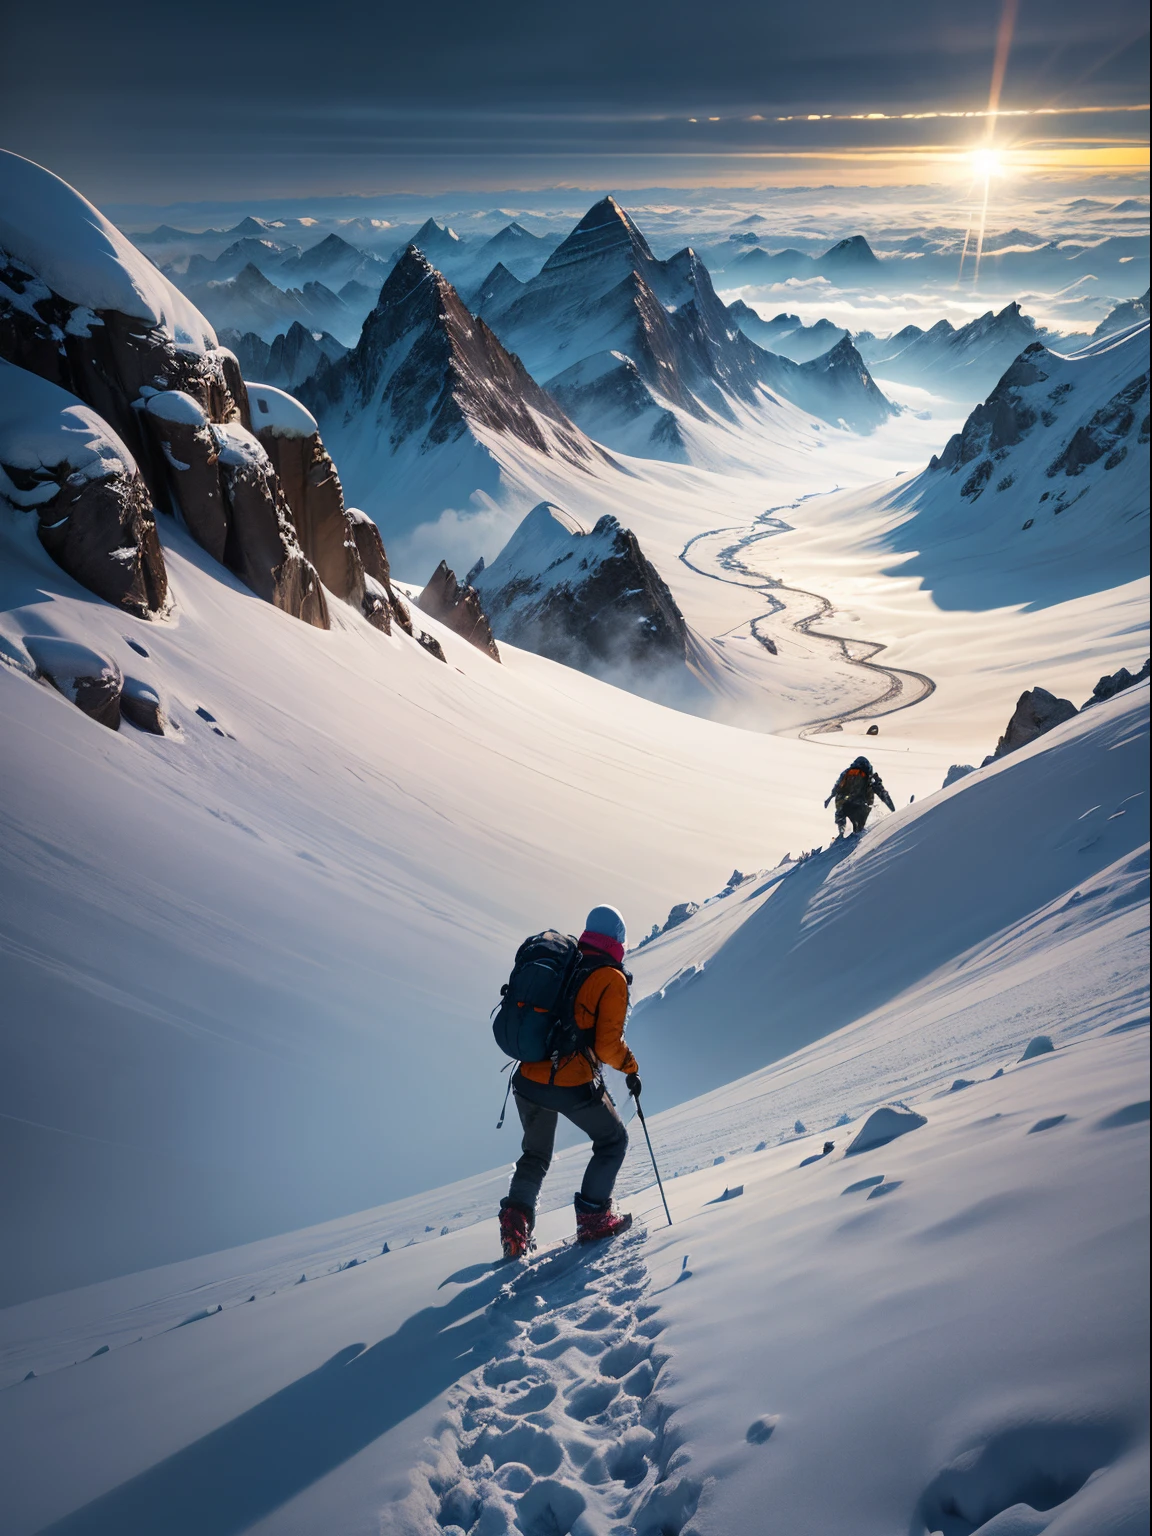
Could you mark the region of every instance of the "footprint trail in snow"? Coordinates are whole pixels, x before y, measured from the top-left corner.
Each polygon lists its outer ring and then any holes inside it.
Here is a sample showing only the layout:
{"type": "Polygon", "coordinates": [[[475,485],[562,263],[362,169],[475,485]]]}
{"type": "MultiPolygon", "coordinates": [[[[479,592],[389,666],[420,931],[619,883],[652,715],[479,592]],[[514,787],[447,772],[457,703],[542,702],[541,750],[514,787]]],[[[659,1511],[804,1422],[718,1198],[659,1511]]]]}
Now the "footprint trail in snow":
{"type": "Polygon", "coordinates": [[[664,1359],[655,1344],[662,1327],[647,1296],[649,1278],[638,1248],[646,1234],[636,1230],[610,1243],[584,1248],[571,1245],[549,1252],[513,1273],[487,1311],[498,1341],[490,1359],[453,1388],[428,1462],[414,1471],[412,1492],[384,1521],[386,1536],[653,1536],[679,1536],[696,1508],[701,1486],[682,1472],[687,1459],[668,1423],[671,1410],[657,1390],[664,1359]]]}

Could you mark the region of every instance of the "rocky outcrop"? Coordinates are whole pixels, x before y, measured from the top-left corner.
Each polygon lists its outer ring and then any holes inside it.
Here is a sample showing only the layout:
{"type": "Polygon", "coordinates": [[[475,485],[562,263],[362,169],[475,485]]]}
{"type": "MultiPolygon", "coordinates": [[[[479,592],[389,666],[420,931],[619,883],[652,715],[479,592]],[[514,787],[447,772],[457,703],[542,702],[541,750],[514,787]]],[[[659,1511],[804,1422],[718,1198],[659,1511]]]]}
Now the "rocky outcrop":
{"type": "Polygon", "coordinates": [[[1076,708],[1069,700],[1058,698],[1043,688],[1036,688],[1021,694],[1011,718],[993,753],[983,761],[984,766],[1029,743],[1077,714],[1076,708]]]}
{"type": "Polygon", "coordinates": [[[974,407],[961,432],[951,437],[941,455],[930,458],[929,469],[958,473],[967,465],[985,455],[986,473],[972,472],[962,489],[963,495],[975,500],[992,476],[994,458],[1022,441],[1038,420],[1037,412],[1023,391],[1029,387],[1047,381],[1049,374],[1047,368],[1048,353],[1041,343],[1032,343],[1010,366],[986,401],[974,407]]]}
{"type": "Polygon", "coordinates": [[[336,469],[322,442],[315,420],[293,397],[262,383],[247,386],[255,434],[268,455],[290,507],[299,543],[327,589],[346,602],[363,609],[365,594],[364,570],[357,546],[353,526],[345,511],[342,488],[336,469]]]}
{"type": "Polygon", "coordinates": [[[327,605],[317,572],[300,547],[291,510],[267,452],[253,434],[237,423],[211,423],[195,399],[180,391],[150,393],[143,414],[162,453],[172,498],[195,539],[257,594],[288,613],[318,627],[328,627],[327,605]]]}
{"type": "Polygon", "coordinates": [[[447,657],[439,640],[426,631],[420,631],[416,637],[420,646],[435,658],[447,664],[447,657]]]}
{"type": "Polygon", "coordinates": [[[329,621],[325,596],[316,571],[304,555],[297,540],[291,512],[267,454],[254,436],[239,425],[216,426],[222,489],[230,514],[224,563],[259,596],[317,628],[327,628],[329,621]]]}
{"type": "Polygon", "coordinates": [[[26,636],[23,642],[36,667],[36,676],[53,687],[90,718],[114,730],[119,728],[121,712],[122,674],[116,663],[83,645],[57,637],[26,636]]]}
{"type": "Polygon", "coordinates": [[[152,686],[130,676],[125,676],[120,701],[120,715],[138,729],[149,734],[164,735],[167,722],[159,695],[152,686]]]}
{"type": "Polygon", "coordinates": [[[495,637],[642,692],[652,691],[650,684],[690,670],[697,644],[664,581],[642,552],[633,533],[608,514],[589,532],[563,510],[544,502],[528,514],[500,555],[474,578],[495,637]]]}
{"type": "Polygon", "coordinates": [[[177,390],[193,398],[209,421],[248,424],[246,399],[238,364],[231,353],[213,346],[198,350],[180,346],[165,328],[143,322],[139,317],[108,309],[95,310],[55,293],[22,261],[0,252],[0,356],[42,377],[79,398],[109,424],[131,453],[162,508],[168,511],[163,470],[153,441],[142,427],[135,402],[156,390],[177,390]]]}
{"type": "Polygon", "coordinates": [[[1150,662],[1147,658],[1139,671],[1134,675],[1124,666],[1113,674],[1102,676],[1094,688],[1092,695],[1085,703],[1082,708],[1108,700],[1120,692],[1138,683],[1148,680],[1150,673],[1150,662]]]}
{"type": "Polygon", "coordinates": [[[407,635],[413,636],[411,615],[407,605],[392,587],[389,562],[378,527],[370,517],[358,508],[345,508],[364,570],[366,592],[365,611],[370,620],[385,632],[390,632],[390,622],[394,620],[407,635]],[[374,610],[369,613],[369,599],[375,604],[374,610]]]}
{"type": "Polygon", "coordinates": [[[499,663],[500,656],[488,619],[484,613],[479,595],[473,586],[460,583],[445,561],[441,561],[416,601],[417,608],[443,623],[470,643],[499,663]]]}
{"type": "Polygon", "coordinates": [[[152,497],[128,448],[96,413],[59,388],[26,371],[0,361],[0,496],[17,509],[36,514],[38,540],[54,561],[86,589],[142,619],[163,613],[168,607],[167,577],[152,507],[152,497]]]}
{"type": "Polygon", "coordinates": [[[1063,450],[1046,472],[1050,478],[1062,473],[1077,477],[1090,465],[1107,456],[1105,468],[1115,468],[1128,453],[1125,442],[1136,423],[1136,412],[1149,390],[1149,370],[1144,370],[1119,391],[1085,423],[1078,427],[1063,450]]]}

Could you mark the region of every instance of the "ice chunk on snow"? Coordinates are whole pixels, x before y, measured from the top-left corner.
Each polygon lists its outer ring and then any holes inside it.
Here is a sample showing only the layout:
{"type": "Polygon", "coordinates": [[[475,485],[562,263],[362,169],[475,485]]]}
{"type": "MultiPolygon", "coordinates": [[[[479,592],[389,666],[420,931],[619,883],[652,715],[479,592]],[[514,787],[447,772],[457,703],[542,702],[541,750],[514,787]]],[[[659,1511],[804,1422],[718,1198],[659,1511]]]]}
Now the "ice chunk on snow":
{"type": "Polygon", "coordinates": [[[96,208],[66,183],[42,167],[18,155],[0,149],[0,247],[29,268],[59,296],[91,310],[115,310],[163,330],[181,347],[201,353],[217,346],[216,335],[206,319],[96,208]]]}
{"type": "Polygon", "coordinates": [[[897,1104],[878,1108],[868,1117],[863,1126],[846,1151],[846,1155],[852,1155],[885,1145],[895,1139],[927,1123],[926,1117],[902,1105],[897,1104]]]}
{"type": "Polygon", "coordinates": [[[318,431],[317,421],[301,403],[285,391],[266,385],[246,381],[252,416],[255,431],[268,430],[276,437],[309,437],[318,431]]]}

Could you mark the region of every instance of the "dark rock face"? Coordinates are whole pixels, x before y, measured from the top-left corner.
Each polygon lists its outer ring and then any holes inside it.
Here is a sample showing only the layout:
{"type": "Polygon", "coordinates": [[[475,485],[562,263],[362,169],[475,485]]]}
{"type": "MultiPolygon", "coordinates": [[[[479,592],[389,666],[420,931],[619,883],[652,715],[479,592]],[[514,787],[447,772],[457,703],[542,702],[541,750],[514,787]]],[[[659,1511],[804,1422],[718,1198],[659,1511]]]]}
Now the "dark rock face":
{"type": "MultiPolygon", "coordinates": [[[[199,353],[177,347],[168,335],[141,320],[110,310],[93,313],[53,293],[36,275],[16,261],[0,253],[0,281],[17,296],[17,303],[0,295],[0,356],[54,383],[78,397],[111,426],[132,454],[153,494],[165,498],[165,478],[154,441],[143,428],[133,402],[155,390],[179,390],[195,399],[209,421],[250,425],[243,382],[235,357],[223,349],[199,353]]],[[[167,511],[166,498],[157,503],[167,511]]]]}
{"type": "Polygon", "coordinates": [[[340,478],[317,432],[307,437],[282,435],[273,428],[261,428],[256,435],[269,457],[289,505],[300,544],[324,585],[337,596],[363,609],[365,593],[364,572],[351,520],[346,516],[340,478]]]}
{"type": "Polygon", "coordinates": [[[442,559],[417,600],[417,606],[424,612],[444,623],[463,638],[499,663],[500,655],[478,593],[473,587],[460,583],[453,572],[442,559]]]}
{"type": "Polygon", "coordinates": [[[1075,706],[1068,700],[1058,698],[1042,688],[1036,688],[1021,695],[1011,718],[993,753],[981,766],[996,760],[1034,740],[1077,714],[1075,706]]]}
{"type": "Polygon", "coordinates": [[[440,641],[427,632],[421,631],[416,638],[420,646],[437,659],[447,664],[447,659],[440,641]]]}
{"type": "Polygon", "coordinates": [[[228,537],[229,510],[224,498],[219,469],[219,445],[211,423],[196,401],[180,392],[169,391],[150,397],[142,414],[148,430],[162,457],[168,504],[181,512],[185,523],[195,540],[216,560],[224,564],[228,537]]]}
{"type": "Polygon", "coordinates": [[[1070,476],[1080,475],[1085,468],[1107,454],[1112,455],[1105,468],[1114,467],[1126,454],[1126,448],[1121,445],[1135,424],[1137,407],[1148,392],[1150,373],[1147,369],[1120,391],[1075,432],[1064,449],[1047,471],[1050,478],[1062,472],[1070,476]]]}
{"type": "Polygon", "coordinates": [[[954,474],[982,455],[988,455],[978,473],[971,474],[962,489],[964,495],[976,500],[993,474],[993,456],[1019,443],[1037,422],[1037,415],[1019,391],[1030,385],[1046,381],[1049,375],[1044,366],[1048,353],[1041,343],[1032,343],[1011,365],[986,401],[974,408],[960,433],[954,434],[939,457],[933,456],[929,464],[929,470],[947,470],[954,474]]]}
{"type": "Polygon", "coordinates": [[[71,395],[27,371],[0,361],[0,495],[17,509],[36,515],[39,541],[52,559],[87,590],[139,617],[147,619],[168,609],[167,573],[155,525],[152,497],[130,453],[105,422],[71,395]]]}
{"type": "Polygon", "coordinates": [[[317,573],[299,547],[290,510],[270,462],[255,438],[241,428],[217,429],[222,441],[219,459],[222,489],[230,512],[224,562],[256,595],[317,628],[329,627],[327,604],[317,573]]]}
{"type": "Polygon", "coordinates": [[[530,514],[507,549],[510,554],[522,539],[542,535],[546,552],[536,564],[518,567],[501,556],[479,576],[481,597],[497,637],[578,669],[633,684],[645,677],[685,668],[694,657],[696,644],[665,582],[643,554],[633,533],[608,514],[601,518],[589,534],[561,530],[557,545],[554,510],[544,503],[530,514]]]}
{"type": "Polygon", "coordinates": [[[149,734],[165,735],[166,718],[158,694],[152,687],[130,676],[125,676],[120,701],[120,715],[138,729],[149,734]]]}
{"type": "Polygon", "coordinates": [[[1132,674],[1126,667],[1121,667],[1116,673],[1101,677],[1093,690],[1092,695],[1081,708],[1086,708],[1093,704],[1103,702],[1128,688],[1149,678],[1150,672],[1150,662],[1147,658],[1137,674],[1132,674]]]}
{"type": "MultiPolygon", "coordinates": [[[[143,619],[163,613],[168,605],[167,575],[148,490],[138,472],[98,481],[85,481],[77,490],[65,483],[51,502],[38,504],[38,536],[41,544],[58,565],[89,591],[143,619]]],[[[57,472],[66,471],[66,465],[56,465],[57,472]]]]}
{"type": "Polygon", "coordinates": [[[192,397],[176,390],[150,394],[143,414],[161,450],[172,501],[179,507],[194,539],[260,596],[288,613],[318,627],[328,628],[327,606],[317,572],[300,547],[289,504],[268,456],[258,439],[237,423],[211,423],[192,397]]]}
{"type": "Polygon", "coordinates": [[[77,643],[54,637],[28,636],[23,641],[36,666],[38,677],[49,683],[93,720],[114,730],[119,729],[123,678],[116,663],[77,643]]]}

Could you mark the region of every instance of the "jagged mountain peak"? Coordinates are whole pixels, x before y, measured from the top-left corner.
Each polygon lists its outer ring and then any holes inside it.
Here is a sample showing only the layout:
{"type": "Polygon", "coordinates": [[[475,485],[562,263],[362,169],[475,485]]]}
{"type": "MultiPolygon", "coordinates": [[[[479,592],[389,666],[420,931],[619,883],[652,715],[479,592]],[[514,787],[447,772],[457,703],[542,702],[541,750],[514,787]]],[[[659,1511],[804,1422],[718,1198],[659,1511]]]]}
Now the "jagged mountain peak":
{"type": "Polygon", "coordinates": [[[439,223],[435,218],[429,217],[413,237],[411,243],[419,245],[423,248],[431,249],[434,254],[443,249],[462,246],[464,242],[459,234],[449,226],[439,223]]]}
{"type": "Polygon", "coordinates": [[[542,275],[556,276],[575,264],[596,260],[619,261],[623,256],[631,266],[653,264],[655,258],[644,236],[623,208],[609,195],[592,206],[544,265],[542,275]]]}
{"type": "Polygon", "coordinates": [[[567,417],[559,405],[533,380],[517,357],[505,349],[483,320],[472,314],[455,289],[415,244],[408,245],[389,274],[355,348],[301,388],[300,395],[332,431],[335,448],[346,438],[350,447],[349,477],[355,497],[365,506],[380,504],[387,472],[382,465],[398,453],[414,453],[418,460],[432,449],[451,448],[459,473],[484,477],[492,472],[492,434],[512,439],[539,454],[554,456],[584,470],[609,460],[567,417]]]}
{"type": "Polygon", "coordinates": [[[835,244],[825,253],[826,257],[836,256],[849,257],[866,261],[878,261],[866,238],[862,234],[846,237],[835,244]]]}

